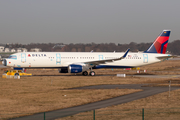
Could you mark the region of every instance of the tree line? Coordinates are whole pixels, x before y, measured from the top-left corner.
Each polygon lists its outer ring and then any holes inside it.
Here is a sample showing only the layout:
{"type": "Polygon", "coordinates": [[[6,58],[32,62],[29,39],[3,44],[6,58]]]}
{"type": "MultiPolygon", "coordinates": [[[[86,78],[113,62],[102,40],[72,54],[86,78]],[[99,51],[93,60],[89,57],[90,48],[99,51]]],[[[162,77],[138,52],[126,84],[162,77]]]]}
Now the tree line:
{"type": "MultiPolygon", "coordinates": [[[[150,46],[153,43],[138,43],[132,42],[128,44],[124,44],[106,43],[97,44],[95,43],[81,44],[83,43],[74,44],[72,43],[64,45],[63,43],[33,43],[24,45],[22,44],[12,44],[6,45],[6,47],[13,48],[27,48],[28,50],[28,51],[32,48],[39,48],[43,50],[41,51],[48,52],[89,52],[93,50],[93,52],[122,52],[130,48],[130,51],[134,52],[143,51],[147,50],[150,46]]],[[[169,43],[166,52],[167,50],[169,54],[170,53],[174,55],[180,55],[180,49],[179,51],[180,45],[180,40],[174,40],[174,41],[169,43]]]]}

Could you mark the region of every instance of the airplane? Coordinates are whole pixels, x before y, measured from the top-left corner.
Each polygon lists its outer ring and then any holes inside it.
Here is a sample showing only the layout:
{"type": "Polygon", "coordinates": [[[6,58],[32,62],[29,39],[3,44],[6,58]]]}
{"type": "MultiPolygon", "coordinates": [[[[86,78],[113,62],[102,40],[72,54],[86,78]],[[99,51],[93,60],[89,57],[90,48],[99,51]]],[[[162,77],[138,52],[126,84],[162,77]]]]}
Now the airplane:
{"type": "Polygon", "coordinates": [[[152,44],[146,51],[142,52],[129,52],[130,49],[127,49],[126,52],[28,52],[16,53],[9,56],[9,58],[3,60],[4,67],[5,66],[9,66],[14,68],[15,69],[21,68],[25,69],[34,68],[57,68],[59,71],[59,73],[82,73],[82,75],[86,76],[88,75],[88,71],[90,70],[89,75],[94,76],[95,76],[95,71],[94,73],[93,69],[108,68],[131,68],[138,67],[155,63],[165,60],[172,57],[173,56],[169,54],[165,54],[169,39],[170,34],[171,30],[163,30],[162,32],[155,40],[152,44]]]}

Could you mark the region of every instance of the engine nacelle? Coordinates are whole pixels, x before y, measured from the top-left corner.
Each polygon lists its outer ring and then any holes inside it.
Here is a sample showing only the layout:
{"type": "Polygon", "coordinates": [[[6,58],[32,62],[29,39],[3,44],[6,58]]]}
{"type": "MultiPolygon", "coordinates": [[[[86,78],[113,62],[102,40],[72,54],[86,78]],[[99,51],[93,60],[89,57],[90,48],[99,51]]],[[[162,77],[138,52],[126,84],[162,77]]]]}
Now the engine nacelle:
{"type": "Polygon", "coordinates": [[[74,64],[72,64],[68,66],[68,72],[71,73],[79,73],[85,71],[87,71],[89,68],[85,66],[74,64]]]}

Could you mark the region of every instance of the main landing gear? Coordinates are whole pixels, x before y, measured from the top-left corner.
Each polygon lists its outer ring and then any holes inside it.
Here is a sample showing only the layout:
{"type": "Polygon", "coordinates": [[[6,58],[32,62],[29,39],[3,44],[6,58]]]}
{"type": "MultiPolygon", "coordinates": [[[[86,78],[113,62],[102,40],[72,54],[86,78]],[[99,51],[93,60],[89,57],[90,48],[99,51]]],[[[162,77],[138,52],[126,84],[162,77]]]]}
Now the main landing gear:
{"type": "Polygon", "coordinates": [[[95,76],[95,72],[94,71],[90,71],[89,75],[91,76],[95,76]]]}
{"type": "Polygon", "coordinates": [[[81,73],[83,74],[81,75],[87,76],[89,74],[87,73],[89,72],[85,71],[81,73]]]}
{"type": "MultiPolygon", "coordinates": [[[[89,75],[91,76],[95,76],[95,72],[94,71],[90,71],[89,75]]],[[[87,76],[89,74],[87,73],[89,72],[85,71],[81,73],[83,74],[81,75],[87,76]]]]}

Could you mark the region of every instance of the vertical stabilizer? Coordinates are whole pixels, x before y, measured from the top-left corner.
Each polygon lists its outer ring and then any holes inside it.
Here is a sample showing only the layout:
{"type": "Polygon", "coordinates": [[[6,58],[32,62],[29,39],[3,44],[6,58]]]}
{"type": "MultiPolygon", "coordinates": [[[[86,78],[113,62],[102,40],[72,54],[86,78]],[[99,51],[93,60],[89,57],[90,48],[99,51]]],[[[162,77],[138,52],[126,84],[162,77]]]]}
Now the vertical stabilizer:
{"type": "Polygon", "coordinates": [[[165,54],[168,43],[169,38],[170,34],[171,31],[169,30],[163,30],[163,31],[156,39],[153,43],[148,49],[148,50],[145,51],[145,53],[156,53],[165,54]]]}

